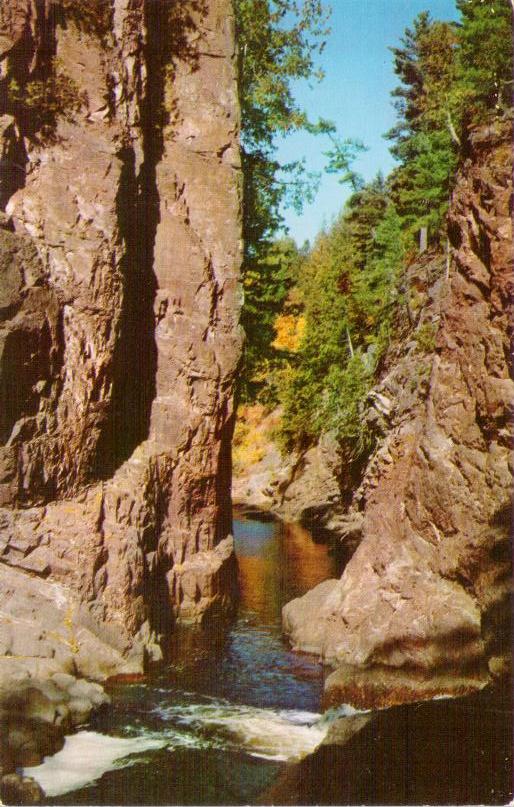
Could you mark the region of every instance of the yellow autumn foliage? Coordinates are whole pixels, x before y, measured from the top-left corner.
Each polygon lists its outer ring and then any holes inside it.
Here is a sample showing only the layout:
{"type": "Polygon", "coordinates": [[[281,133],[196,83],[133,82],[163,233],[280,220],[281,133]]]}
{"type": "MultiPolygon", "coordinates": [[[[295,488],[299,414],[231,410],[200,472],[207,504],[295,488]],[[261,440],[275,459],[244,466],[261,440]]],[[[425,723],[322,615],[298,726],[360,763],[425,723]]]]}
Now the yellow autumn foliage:
{"type": "Polygon", "coordinates": [[[232,456],[234,468],[236,473],[260,462],[269,452],[271,437],[271,431],[277,427],[279,415],[275,413],[268,413],[262,404],[255,404],[251,405],[241,405],[238,410],[232,448],[232,456]]]}
{"type": "Polygon", "coordinates": [[[265,451],[263,436],[258,427],[262,420],[264,413],[263,407],[257,404],[252,406],[241,406],[238,411],[233,441],[233,460],[235,471],[257,463],[263,458],[265,451]]]}
{"type": "Polygon", "coordinates": [[[283,314],[277,317],[274,324],[274,328],[276,335],[275,339],[271,345],[276,349],[291,352],[297,352],[305,332],[305,317],[283,314]]]}

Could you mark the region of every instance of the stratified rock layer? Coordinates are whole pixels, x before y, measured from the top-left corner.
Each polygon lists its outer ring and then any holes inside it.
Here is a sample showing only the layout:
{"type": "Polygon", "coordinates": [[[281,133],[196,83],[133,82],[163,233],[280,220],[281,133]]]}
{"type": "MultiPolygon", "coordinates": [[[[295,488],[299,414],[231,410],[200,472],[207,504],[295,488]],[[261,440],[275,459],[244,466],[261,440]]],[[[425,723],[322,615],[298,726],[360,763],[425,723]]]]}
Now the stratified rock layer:
{"type": "Polygon", "coordinates": [[[364,667],[375,665],[429,669],[470,665],[489,659],[491,669],[499,669],[499,657],[510,654],[510,608],[511,574],[510,539],[512,479],[511,425],[514,390],[510,365],[514,284],[511,217],[512,186],[510,129],[498,126],[472,134],[469,156],[461,168],[452,199],[449,221],[452,260],[427,256],[411,267],[407,281],[418,297],[417,311],[410,311],[403,344],[394,346],[385,375],[375,393],[381,401],[385,435],[369,465],[346,520],[358,523],[362,539],[339,581],[329,581],[284,608],[284,626],[295,648],[318,652],[331,662],[364,667]]]}
{"type": "Polygon", "coordinates": [[[239,327],[240,207],[239,121],[231,0],[177,3],[172,0],[116,0],[96,25],[97,3],[62,3],[3,0],[0,4],[0,108],[1,195],[6,212],[0,222],[0,586],[0,681],[24,658],[28,678],[35,677],[31,658],[50,663],[43,677],[59,671],[100,679],[115,673],[142,671],[146,659],[160,659],[163,643],[176,620],[196,621],[230,609],[235,585],[235,564],[230,533],[230,443],[233,423],[232,392],[242,341],[239,327]],[[28,117],[8,96],[14,80],[34,92],[53,76],[54,86],[72,87],[77,103],[37,129],[37,114],[28,117]]]}

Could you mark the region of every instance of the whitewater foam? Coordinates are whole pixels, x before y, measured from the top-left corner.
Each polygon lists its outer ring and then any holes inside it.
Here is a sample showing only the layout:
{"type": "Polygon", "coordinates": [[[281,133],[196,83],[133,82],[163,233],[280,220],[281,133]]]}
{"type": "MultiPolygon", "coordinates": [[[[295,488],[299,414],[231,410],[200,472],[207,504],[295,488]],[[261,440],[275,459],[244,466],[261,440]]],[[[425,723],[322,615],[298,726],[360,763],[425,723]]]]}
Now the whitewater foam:
{"type": "Polygon", "coordinates": [[[318,722],[321,716],[316,713],[292,710],[281,710],[277,712],[273,710],[221,702],[160,707],[156,710],[163,720],[172,721],[192,731],[198,736],[206,736],[215,744],[226,748],[245,751],[250,755],[276,761],[297,761],[313,751],[322,742],[328,731],[328,726],[318,722]]]}
{"type": "Polygon", "coordinates": [[[168,744],[166,740],[153,737],[145,737],[125,738],[113,737],[90,731],[83,731],[66,737],[64,747],[52,757],[46,757],[41,765],[24,769],[24,774],[32,777],[41,785],[47,797],[56,797],[95,782],[106,772],[115,768],[129,766],[137,761],[136,756],[148,751],[162,748],[168,744]]]}
{"type": "MultiPolygon", "coordinates": [[[[166,749],[173,751],[179,748],[232,750],[245,752],[252,756],[278,762],[298,761],[314,751],[327,736],[330,720],[318,713],[296,710],[275,710],[235,704],[222,700],[209,699],[204,703],[177,704],[155,707],[154,714],[160,718],[161,726],[158,730],[149,731],[138,727],[127,727],[127,731],[138,736],[126,737],[113,737],[90,731],[83,731],[67,737],[63,749],[36,767],[26,768],[24,772],[35,779],[49,797],[56,797],[96,782],[103,774],[111,770],[129,766],[139,761],[145,752],[166,749]]],[[[346,714],[355,712],[349,707],[346,714]]]]}

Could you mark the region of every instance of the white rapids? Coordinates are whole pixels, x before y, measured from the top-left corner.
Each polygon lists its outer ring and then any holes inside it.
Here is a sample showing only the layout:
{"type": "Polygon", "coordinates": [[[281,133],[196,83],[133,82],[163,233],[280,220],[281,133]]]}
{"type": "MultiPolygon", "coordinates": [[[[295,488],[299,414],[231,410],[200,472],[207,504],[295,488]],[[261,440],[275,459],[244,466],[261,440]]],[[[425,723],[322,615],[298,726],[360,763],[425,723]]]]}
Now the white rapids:
{"type": "Polygon", "coordinates": [[[222,702],[216,702],[207,704],[194,704],[186,706],[159,707],[159,715],[192,732],[198,737],[211,741],[213,747],[242,750],[253,756],[276,761],[297,761],[313,751],[322,742],[328,731],[328,726],[320,722],[321,714],[291,710],[282,710],[278,711],[222,702]]]}
{"type": "Polygon", "coordinates": [[[47,797],[55,797],[80,788],[97,781],[105,772],[116,767],[125,767],[131,764],[134,759],[133,755],[161,748],[166,745],[166,741],[148,737],[122,738],[112,737],[91,731],[82,731],[66,737],[64,748],[53,756],[46,757],[41,765],[24,769],[23,774],[35,779],[43,789],[47,797]]]}
{"type": "Polygon", "coordinates": [[[274,761],[298,761],[314,751],[322,742],[327,734],[330,722],[337,717],[348,717],[358,712],[347,705],[325,715],[295,710],[275,710],[235,704],[221,700],[213,699],[208,703],[178,704],[157,707],[153,712],[162,722],[162,728],[154,731],[145,730],[140,727],[127,727],[130,737],[114,737],[87,730],[66,737],[63,749],[55,755],[46,758],[41,765],[24,769],[24,774],[33,777],[41,786],[47,796],[53,798],[96,782],[107,771],[125,767],[145,761],[144,756],[149,752],[165,749],[171,752],[178,748],[222,749],[246,752],[252,756],[274,761]]]}

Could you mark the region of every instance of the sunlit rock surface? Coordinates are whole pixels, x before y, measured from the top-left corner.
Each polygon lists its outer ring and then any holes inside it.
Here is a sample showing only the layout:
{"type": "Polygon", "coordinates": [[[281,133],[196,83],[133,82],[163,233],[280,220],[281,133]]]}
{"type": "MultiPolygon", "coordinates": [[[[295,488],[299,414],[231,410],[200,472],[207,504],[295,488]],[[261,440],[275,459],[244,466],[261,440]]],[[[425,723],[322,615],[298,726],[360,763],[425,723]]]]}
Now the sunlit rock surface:
{"type": "Polygon", "coordinates": [[[139,674],[149,660],[161,659],[163,645],[176,620],[198,621],[231,609],[236,577],[230,526],[230,443],[233,423],[232,392],[241,349],[239,271],[241,261],[239,127],[233,16],[229,0],[183,3],[115,0],[106,30],[101,34],[58,14],[50,1],[4,0],[0,3],[0,84],[40,80],[48,68],[48,54],[55,54],[57,69],[72,83],[81,108],[58,118],[55,130],[32,132],[5,108],[0,110],[0,336],[0,683],[16,680],[19,692],[59,672],[101,680],[114,673],[139,674]]]}
{"type": "Polygon", "coordinates": [[[510,656],[511,551],[510,544],[512,478],[511,425],[514,391],[510,361],[514,275],[510,210],[512,191],[510,127],[499,125],[472,133],[468,155],[459,172],[449,211],[450,260],[426,255],[409,268],[408,285],[415,288],[422,304],[416,312],[404,312],[403,339],[392,346],[383,378],[376,392],[388,405],[383,438],[370,461],[346,519],[360,521],[361,541],[338,582],[325,583],[284,608],[284,626],[295,648],[321,654],[329,663],[367,667],[378,665],[429,670],[444,667],[462,668],[487,662],[495,675],[505,667],[501,659],[510,656]],[[433,335],[433,346],[418,337],[420,327],[433,335]]]}

